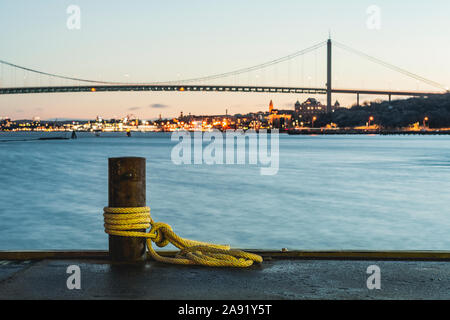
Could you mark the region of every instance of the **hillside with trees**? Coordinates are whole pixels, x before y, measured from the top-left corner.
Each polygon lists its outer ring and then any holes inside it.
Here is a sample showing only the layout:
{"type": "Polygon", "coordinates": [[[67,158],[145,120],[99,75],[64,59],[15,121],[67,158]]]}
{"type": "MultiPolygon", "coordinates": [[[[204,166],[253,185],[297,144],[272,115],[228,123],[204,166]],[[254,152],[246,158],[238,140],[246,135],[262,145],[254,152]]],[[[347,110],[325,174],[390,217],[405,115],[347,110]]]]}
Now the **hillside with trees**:
{"type": "Polygon", "coordinates": [[[335,123],[342,128],[346,127],[365,126],[370,116],[374,116],[374,123],[386,129],[391,129],[407,127],[417,122],[422,123],[425,117],[429,118],[428,124],[430,128],[450,128],[450,93],[441,95],[433,96],[425,98],[413,98],[402,100],[369,102],[362,106],[354,106],[350,108],[341,108],[336,110],[332,113],[319,116],[316,123],[322,126],[331,123],[335,123]]]}

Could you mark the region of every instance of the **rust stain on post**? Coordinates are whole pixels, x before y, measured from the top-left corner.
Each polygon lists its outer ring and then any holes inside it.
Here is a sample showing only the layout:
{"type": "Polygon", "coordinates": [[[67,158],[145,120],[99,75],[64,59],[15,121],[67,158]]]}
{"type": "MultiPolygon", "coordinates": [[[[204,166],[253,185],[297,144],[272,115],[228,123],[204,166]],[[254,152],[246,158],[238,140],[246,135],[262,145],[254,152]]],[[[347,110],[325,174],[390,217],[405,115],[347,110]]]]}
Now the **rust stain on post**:
{"type": "MultiPolygon", "coordinates": [[[[146,206],[146,158],[129,157],[125,158],[109,158],[109,207],[115,208],[128,207],[142,207],[146,206]]],[[[145,238],[125,237],[109,235],[109,250],[110,258],[114,261],[139,261],[145,259],[146,245],[145,238]]]]}

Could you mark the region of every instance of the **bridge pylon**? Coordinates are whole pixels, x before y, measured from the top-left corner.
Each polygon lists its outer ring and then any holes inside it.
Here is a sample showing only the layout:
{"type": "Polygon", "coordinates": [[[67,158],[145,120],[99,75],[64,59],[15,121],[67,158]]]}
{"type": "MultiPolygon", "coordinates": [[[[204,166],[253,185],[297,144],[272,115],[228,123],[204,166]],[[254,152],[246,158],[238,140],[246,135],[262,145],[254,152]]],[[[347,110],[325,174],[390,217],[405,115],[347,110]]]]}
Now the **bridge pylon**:
{"type": "Polygon", "coordinates": [[[332,42],[330,37],[327,42],[327,102],[326,111],[327,113],[331,113],[332,109],[332,42]]]}

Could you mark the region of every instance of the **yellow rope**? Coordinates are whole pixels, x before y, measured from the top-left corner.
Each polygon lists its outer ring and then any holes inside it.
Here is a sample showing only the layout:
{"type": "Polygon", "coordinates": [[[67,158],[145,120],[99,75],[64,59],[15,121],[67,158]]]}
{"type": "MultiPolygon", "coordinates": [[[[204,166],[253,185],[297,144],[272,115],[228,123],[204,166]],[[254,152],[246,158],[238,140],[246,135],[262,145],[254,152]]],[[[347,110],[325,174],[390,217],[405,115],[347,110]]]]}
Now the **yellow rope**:
{"type": "Polygon", "coordinates": [[[174,233],[170,225],[163,223],[153,221],[150,214],[150,208],[146,207],[130,208],[113,208],[105,207],[104,212],[105,232],[111,235],[127,237],[142,237],[146,238],[148,249],[152,257],[157,261],[176,264],[193,265],[201,265],[213,267],[250,267],[254,262],[261,263],[263,260],[261,256],[249,253],[239,250],[234,250],[226,245],[219,245],[185,239],[180,237],[174,233]],[[155,242],[158,247],[165,247],[170,243],[180,249],[175,258],[165,257],[158,254],[152,247],[152,242],[155,242]],[[135,231],[151,228],[149,232],[135,231]]]}

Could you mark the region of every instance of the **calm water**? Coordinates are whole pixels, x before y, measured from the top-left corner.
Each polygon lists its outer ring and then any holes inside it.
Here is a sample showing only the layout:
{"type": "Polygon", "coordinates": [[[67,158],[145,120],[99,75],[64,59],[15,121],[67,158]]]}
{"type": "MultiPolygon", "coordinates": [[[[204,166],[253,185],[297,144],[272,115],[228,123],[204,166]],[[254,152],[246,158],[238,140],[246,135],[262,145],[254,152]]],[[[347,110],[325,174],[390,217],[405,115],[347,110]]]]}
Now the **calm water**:
{"type": "MultiPolygon", "coordinates": [[[[107,203],[107,157],[140,156],[147,158],[148,184],[147,197],[154,219],[171,224],[179,235],[200,240],[231,244],[236,247],[278,249],[285,247],[295,249],[450,249],[450,137],[356,136],[282,136],[280,142],[280,168],[277,176],[261,176],[259,168],[253,165],[215,165],[175,166],[170,159],[171,150],[175,143],[170,141],[170,134],[135,134],[131,139],[119,134],[103,134],[100,138],[87,133],[74,141],[30,141],[0,142],[0,250],[51,249],[107,249],[107,236],[103,233],[102,209],[107,203]]],[[[33,138],[38,134],[0,134],[0,140],[33,138]]]]}

